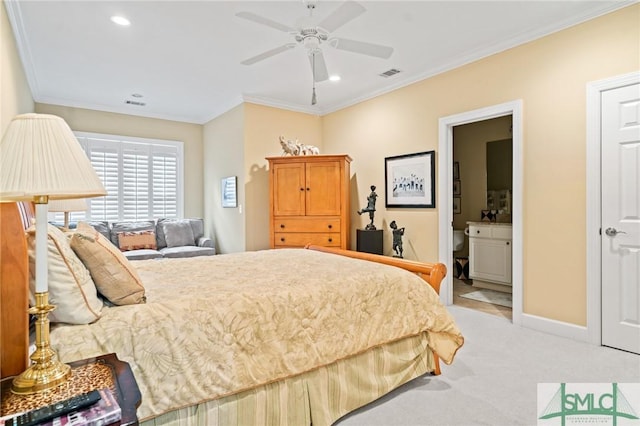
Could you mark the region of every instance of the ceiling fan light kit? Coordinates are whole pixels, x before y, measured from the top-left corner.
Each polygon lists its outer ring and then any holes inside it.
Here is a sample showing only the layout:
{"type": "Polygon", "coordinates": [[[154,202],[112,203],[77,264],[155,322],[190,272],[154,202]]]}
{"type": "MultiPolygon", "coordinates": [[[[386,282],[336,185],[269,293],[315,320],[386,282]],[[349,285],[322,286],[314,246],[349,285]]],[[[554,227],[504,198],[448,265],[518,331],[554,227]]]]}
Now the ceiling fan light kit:
{"type": "Polygon", "coordinates": [[[324,19],[316,25],[313,24],[313,12],[317,4],[317,0],[303,0],[303,4],[309,11],[309,16],[299,19],[295,28],[289,26],[251,12],[239,12],[235,16],[293,35],[296,43],[290,43],[272,49],[242,61],[241,64],[250,65],[281,53],[299,45],[303,46],[306,50],[310,60],[313,84],[312,91],[312,106],[317,103],[315,83],[327,80],[329,76],[321,45],[326,41],[329,46],[336,49],[384,59],[388,59],[394,51],[392,47],[366,42],[335,37],[329,38],[331,33],[357,17],[366,11],[364,7],[355,1],[347,0],[324,19]]]}

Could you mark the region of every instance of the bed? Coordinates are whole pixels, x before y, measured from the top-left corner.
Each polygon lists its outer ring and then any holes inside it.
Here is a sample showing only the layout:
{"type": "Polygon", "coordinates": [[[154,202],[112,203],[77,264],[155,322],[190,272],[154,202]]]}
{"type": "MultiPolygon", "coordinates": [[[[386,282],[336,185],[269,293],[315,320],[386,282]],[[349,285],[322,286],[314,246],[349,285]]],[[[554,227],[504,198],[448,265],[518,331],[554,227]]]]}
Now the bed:
{"type": "MultiPolygon", "coordinates": [[[[195,258],[136,261],[131,263],[144,284],[146,303],[103,307],[99,319],[85,325],[51,324],[51,341],[61,360],[67,362],[112,352],[131,365],[143,397],[138,413],[142,425],[187,424],[213,425],[300,424],[330,425],[344,415],[376,399],[412,379],[428,373],[440,374],[439,361],[450,363],[465,340],[437,295],[446,270],[442,264],[428,264],[345,250],[309,246],[304,249],[279,249],[195,258]]],[[[5,319],[26,316],[25,279],[28,273],[13,260],[25,257],[24,233],[1,229],[2,261],[1,333],[3,365],[18,365],[26,359],[25,333],[7,329],[5,319]],[[8,304],[6,294],[9,281],[13,294],[8,304]]],[[[14,229],[19,221],[6,218],[18,209],[3,208],[0,226],[14,229]]]]}

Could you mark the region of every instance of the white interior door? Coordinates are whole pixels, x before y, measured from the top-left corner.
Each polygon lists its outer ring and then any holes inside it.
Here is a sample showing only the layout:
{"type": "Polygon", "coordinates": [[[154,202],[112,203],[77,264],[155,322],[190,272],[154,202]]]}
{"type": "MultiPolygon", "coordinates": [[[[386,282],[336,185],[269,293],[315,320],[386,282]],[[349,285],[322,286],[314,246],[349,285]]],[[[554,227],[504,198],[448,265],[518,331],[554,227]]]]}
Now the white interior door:
{"type": "Polygon", "coordinates": [[[635,84],[602,92],[601,186],[602,254],[602,344],[640,354],[640,90],[640,84],[635,84]]]}

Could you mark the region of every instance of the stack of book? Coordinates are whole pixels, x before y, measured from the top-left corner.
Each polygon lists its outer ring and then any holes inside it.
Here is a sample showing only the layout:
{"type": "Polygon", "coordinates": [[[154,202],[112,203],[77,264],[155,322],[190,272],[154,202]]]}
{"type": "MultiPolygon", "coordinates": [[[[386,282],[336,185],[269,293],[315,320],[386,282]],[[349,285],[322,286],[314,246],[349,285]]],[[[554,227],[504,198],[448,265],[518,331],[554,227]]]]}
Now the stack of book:
{"type": "Polygon", "coordinates": [[[25,413],[16,414],[0,417],[0,426],[7,425],[13,426],[18,425],[59,426],[105,426],[119,421],[122,417],[122,411],[115,397],[110,389],[106,388],[98,390],[100,397],[98,401],[92,404],[67,413],[51,419],[51,413],[40,420],[36,420],[38,416],[34,416],[27,418],[31,413],[35,413],[38,409],[25,413]],[[43,420],[48,417],[51,420],[43,420]]]}
{"type": "Polygon", "coordinates": [[[42,426],[99,426],[107,425],[121,420],[121,409],[110,389],[105,388],[99,390],[101,398],[97,403],[88,407],[75,411],[69,413],[42,424],[42,426]]]}

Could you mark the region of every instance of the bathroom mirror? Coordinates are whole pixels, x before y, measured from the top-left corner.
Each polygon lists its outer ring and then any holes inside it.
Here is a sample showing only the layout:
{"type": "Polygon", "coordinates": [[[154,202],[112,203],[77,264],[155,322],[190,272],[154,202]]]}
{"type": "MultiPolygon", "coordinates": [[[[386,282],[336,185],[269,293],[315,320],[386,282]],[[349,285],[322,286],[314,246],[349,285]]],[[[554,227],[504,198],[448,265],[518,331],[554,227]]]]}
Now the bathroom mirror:
{"type": "Polygon", "coordinates": [[[513,150],[512,139],[504,139],[486,143],[486,164],[487,186],[487,209],[492,210],[502,210],[502,214],[510,214],[513,173],[513,150]]]}

